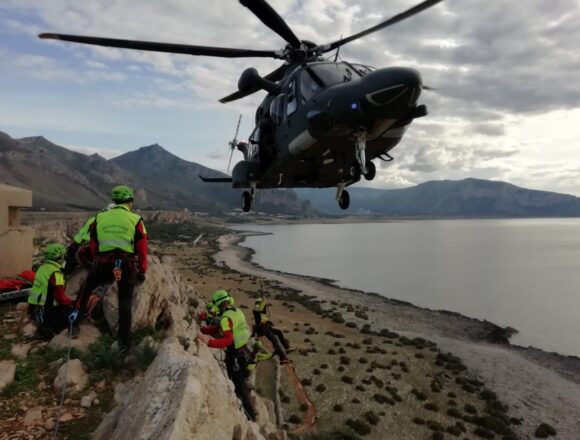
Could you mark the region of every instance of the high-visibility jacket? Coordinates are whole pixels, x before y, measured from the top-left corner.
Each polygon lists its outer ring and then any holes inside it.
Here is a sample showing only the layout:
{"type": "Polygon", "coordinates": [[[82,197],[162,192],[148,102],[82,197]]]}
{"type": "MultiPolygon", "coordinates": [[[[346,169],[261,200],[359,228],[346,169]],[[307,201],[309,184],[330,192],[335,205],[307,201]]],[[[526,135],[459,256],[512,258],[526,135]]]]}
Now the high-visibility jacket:
{"type": "Polygon", "coordinates": [[[232,307],[225,310],[221,317],[220,326],[224,333],[231,330],[234,338],[234,348],[238,349],[243,347],[250,341],[251,333],[247,325],[244,313],[240,310],[232,307]],[[230,329],[230,322],[231,321],[232,325],[230,329]]]}
{"type": "Polygon", "coordinates": [[[131,212],[127,206],[121,204],[116,206],[105,212],[97,214],[96,219],[96,230],[98,241],[98,252],[107,252],[115,250],[119,250],[131,254],[135,253],[135,232],[137,224],[141,221],[141,217],[135,213],[131,212]]]}
{"type": "MultiPolygon", "coordinates": [[[[64,286],[64,277],[61,271],[62,267],[59,263],[49,260],[38,268],[36,273],[34,283],[28,298],[28,303],[32,305],[44,306],[49,292],[49,280],[54,274],[57,287],[58,286],[64,286]]],[[[53,305],[59,305],[55,297],[53,297],[53,305]]]]}
{"type": "Polygon", "coordinates": [[[73,238],[74,242],[79,245],[88,244],[90,241],[90,226],[95,222],[95,215],[87,220],[77,234],[73,238]]]}

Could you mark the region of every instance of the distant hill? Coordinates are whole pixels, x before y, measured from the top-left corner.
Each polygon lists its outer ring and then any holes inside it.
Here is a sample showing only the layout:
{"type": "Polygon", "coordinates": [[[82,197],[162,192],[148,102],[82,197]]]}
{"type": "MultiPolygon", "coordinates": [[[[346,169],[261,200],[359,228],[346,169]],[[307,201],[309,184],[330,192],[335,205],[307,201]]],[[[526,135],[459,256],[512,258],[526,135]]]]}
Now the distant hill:
{"type": "MultiPolygon", "coordinates": [[[[136,201],[141,209],[180,209],[187,208],[193,211],[209,212],[214,214],[240,207],[240,190],[233,190],[230,184],[209,184],[201,182],[197,175],[220,176],[224,174],[193,162],[186,161],[172,154],[157,144],[141,148],[110,160],[105,159],[97,154],[88,156],[56,145],[41,136],[15,139],[0,131],[0,182],[22,187],[33,190],[33,207],[38,209],[57,210],[100,209],[109,202],[110,189],[117,184],[127,184],[136,189],[136,201]]],[[[296,215],[315,215],[308,202],[300,200],[291,189],[259,190],[255,209],[266,212],[296,215]]]]}
{"type": "MultiPolygon", "coordinates": [[[[350,213],[356,213],[394,216],[441,217],[580,217],[580,198],[574,196],[544,191],[526,189],[504,182],[468,178],[460,181],[429,181],[411,188],[388,190],[361,188],[349,188],[351,199],[350,213]]],[[[335,215],[344,215],[346,212],[338,208],[335,198],[336,189],[300,189],[296,191],[300,197],[311,202],[313,207],[321,213],[335,215]]]]}

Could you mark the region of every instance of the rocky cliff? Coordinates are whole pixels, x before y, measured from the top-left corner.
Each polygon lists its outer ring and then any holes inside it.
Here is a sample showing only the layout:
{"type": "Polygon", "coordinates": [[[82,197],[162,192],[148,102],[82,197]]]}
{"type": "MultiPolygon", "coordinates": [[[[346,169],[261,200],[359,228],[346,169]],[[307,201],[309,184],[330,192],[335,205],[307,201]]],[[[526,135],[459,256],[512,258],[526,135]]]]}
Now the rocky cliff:
{"type": "MultiPolygon", "coordinates": [[[[233,384],[227,378],[213,351],[204,345],[200,346],[196,341],[198,326],[195,320],[187,320],[190,304],[204,304],[183,278],[169,266],[161,263],[156,257],[151,257],[147,281],[135,290],[134,315],[133,329],[168,325],[167,338],[161,343],[156,358],[146,371],[129,382],[118,386],[115,393],[116,407],[105,418],[93,435],[94,440],[149,439],[169,440],[194,439],[204,440],[227,439],[241,440],[260,439],[285,439],[285,432],[276,430],[272,405],[254,394],[257,409],[259,413],[258,423],[252,423],[247,420],[234,393],[233,384]]],[[[110,291],[107,296],[112,302],[107,313],[108,320],[112,326],[116,321],[115,293],[110,291]]]]}
{"type": "MultiPolygon", "coordinates": [[[[228,183],[207,184],[200,181],[199,176],[224,176],[224,174],[196,163],[181,159],[157,144],[140,148],[109,160],[95,154],[90,156],[63,148],[40,136],[15,139],[0,131],[0,182],[33,190],[33,209],[56,211],[95,210],[101,209],[109,202],[108,193],[115,184],[127,184],[135,189],[136,207],[149,210],[179,210],[186,209],[217,214],[240,207],[241,190],[232,188],[228,183]]],[[[255,210],[278,214],[309,215],[315,214],[309,203],[300,200],[292,190],[286,189],[258,190],[255,210]]]]}

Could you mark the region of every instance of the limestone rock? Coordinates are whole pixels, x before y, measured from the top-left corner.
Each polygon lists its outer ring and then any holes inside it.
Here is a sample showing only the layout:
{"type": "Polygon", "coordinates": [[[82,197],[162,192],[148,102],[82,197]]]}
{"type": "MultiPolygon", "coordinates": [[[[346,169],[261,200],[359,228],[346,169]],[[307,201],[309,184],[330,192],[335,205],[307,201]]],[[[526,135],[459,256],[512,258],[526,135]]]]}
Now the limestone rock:
{"type": "MultiPolygon", "coordinates": [[[[79,335],[77,339],[72,339],[72,347],[84,353],[88,352],[90,345],[98,340],[101,333],[97,328],[91,325],[81,325],[79,335]]],[[[69,344],[71,341],[69,337],[69,330],[65,329],[60,333],[52,338],[49,344],[49,348],[55,350],[64,348],[68,348],[69,344]]]]}
{"type": "Polygon", "coordinates": [[[71,421],[74,420],[74,416],[70,413],[68,412],[66,412],[60,416],[59,421],[61,423],[66,423],[71,421]]]}
{"type": "Polygon", "coordinates": [[[22,330],[23,334],[26,338],[33,338],[36,332],[36,326],[31,322],[30,321],[22,330]]]}
{"type": "Polygon", "coordinates": [[[49,431],[49,432],[53,430],[55,426],[55,423],[53,419],[51,418],[49,418],[44,424],[44,426],[45,430],[49,431]]]}
{"type": "Polygon", "coordinates": [[[61,392],[66,382],[66,388],[68,392],[79,392],[88,384],[88,376],[83,365],[79,359],[73,359],[62,365],[59,369],[56,377],[54,381],[54,388],[57,392],[61,392]],[[67,363],[68,365],[68,372],[67,369],[67,363]]]}
{"type": "Polygon", "coordinates": [[[13,382],[15,374],[16,364],[14,360],[2,360],[0,363],[0,391],[2,391],[5,387],[13,382]]]}
{"type": "Polygon", "coordinates": [[[6,340],[13,340],[17,338],[17,335],[13,334],[7,334],[2,337],[6,340]]]}
{"type": "Polygon", "coordinates": [[[42,412],[43,408],[41,407],[34,407],[29,409],[28,409],[24,417],[23,422],[25,426],[29,427],[42,424],[43,416],[42,412]]]}
{"type": "Polygon", "coordinates": [[[185,351],[176,338],[169,338],[163,342],[154,361],[143,376],[138,376],[115,393],[120,404],[106,416],[93,435],[93,440],[119,440],[128,438],[170,440],[184,440],[192,438],[199,440],[232,439],[235,431],[241,440],[264,439],[255,423],[249,423],[239,408],[239,403],[233,391],[233,386],[220,371],[220,367],[210,350],[206,347],[200,347],[198,355],[193,355],[185,351]]]}
{"type": "Polygon", "coordinates": [[[16,310],[20,312],[26,312],[28,309],[28,303],[24,302],[21,302],[16,305],[16,310]]]}
{"type": "Polygon", "coordinates": [[[31,344],[16,344],[18,345],[13,345],[11,348],[11,352],[13,356],[19,359],[25,359],[27,356],[31,348],[31,344]]]}
{"type": "MultiPolygon", "coordinates": [[[[151,256],[145,282],[135,288],[132,310],[132,330],[149,327],[171,327],[173,334],[183,329],[182,322],[185,318],[187,307],[187,297],[193,293],[193,288],[186,283],[180,274],[173,270],[170,266],[160,263],[158,258],[151,256]]],[[[118,319],[117,286],[113,285],[106,294],[104,305],[105,316],[110,327],[115,329],[118,319]]]]}
{"type": "Polygon", "coordinates": [[[87,395],[82,397],[80,402],[80,406],[84,408],[90,408],[95,400],[96,398],[96,393],[92,392],[87,395]]]}

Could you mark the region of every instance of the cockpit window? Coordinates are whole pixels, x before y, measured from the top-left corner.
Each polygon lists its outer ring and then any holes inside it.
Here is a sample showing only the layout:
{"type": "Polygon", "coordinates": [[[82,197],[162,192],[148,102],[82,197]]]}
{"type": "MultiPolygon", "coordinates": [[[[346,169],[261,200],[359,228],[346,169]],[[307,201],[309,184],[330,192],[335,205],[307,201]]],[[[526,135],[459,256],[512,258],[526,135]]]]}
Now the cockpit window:
{"type": "Polygon", "coordinates": [[[353,67],[363,76],[367,74],[368,73],[372,72],[376,68],[369,66],[357,64],[353,64],[353,67]]]}
{"type": "Polygon", "coordinates": [[[309,101],[320,92],[323,88],[320,82],[321,80],[317,78],[313,72],[309,68],[302,71],[301,76],[301,87],[300,87],[302,99],[303,102],[307,102],[309,101]]]}
{"type": "Polygon", "coordinates": [[[359,78],[360,76],[356,70],[344,63],[322,63],[320,64],[314,64],[309,66],[313,73],[321,80],[325,87],[331,86],[337,84],[350,81],[359,78]]]}

